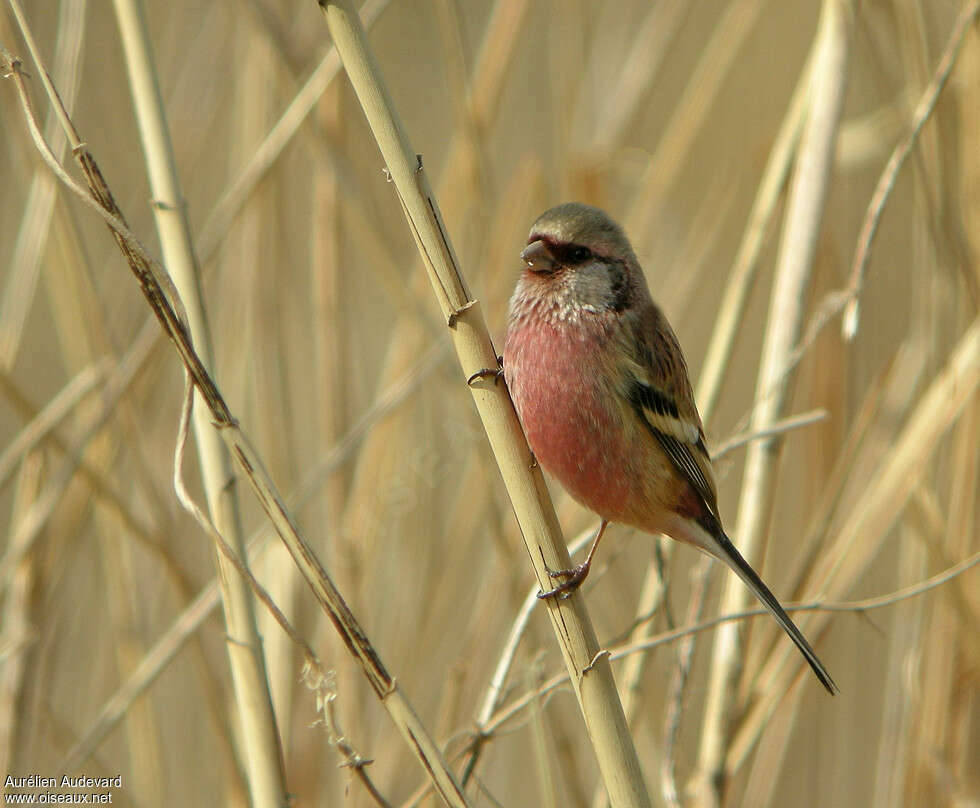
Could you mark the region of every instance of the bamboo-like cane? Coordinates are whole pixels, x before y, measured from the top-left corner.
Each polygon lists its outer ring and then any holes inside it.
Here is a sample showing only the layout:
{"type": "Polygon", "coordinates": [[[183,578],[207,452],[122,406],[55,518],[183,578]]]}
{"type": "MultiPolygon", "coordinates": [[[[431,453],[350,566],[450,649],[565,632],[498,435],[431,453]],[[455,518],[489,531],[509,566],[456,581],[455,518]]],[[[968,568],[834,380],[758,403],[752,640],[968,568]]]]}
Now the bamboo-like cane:
{"type": "MultiPolygon", "coordinates": [[[[478,302],[471,297],[459,272],[458,263],[426,179],[421,160],[412,149],[389,96],[359,20],[349,2],[320,0],[332,37],[385,160],[441,308],[449,326],[465,378],[485,368],[496,366],[496,358],[478,302]]],[[[580,593],[566,600],[550,599],[548,608],[613,806],[650,804],[606,654],[600,649],[580,593]]],[[[568,568],[571,562],[539,468],[534,466],[515,412],[504,387],[490,382],[473,386],[473,395],[521,527],[541,587],[552,587],[547,570],[568,568]]]]}
{"type": "MultiPolygon", "coordinates": [[[[190,335],[206,369],[212,370],[213,364],[210,330],[201,294],[200,273],[194,250],[143,9],[138,0],[115,0],[115,8],[154,204],[153,209],[165,263],[187,311],[190,335]]],[[[216,554],[228,640],[226,645],[242,730],[243,757],[252,800],[254,805],[280,805],[288,801],[281,745],[269,688],[265,660],[249,586],[221,553],[216,554]]],[[[199,399],[193,413],[193,425],[210,516],[216,528],[243,561],[247,560],[234,471],[229,454],[219,434],[211,426],[209,412],[199,399]]]]}

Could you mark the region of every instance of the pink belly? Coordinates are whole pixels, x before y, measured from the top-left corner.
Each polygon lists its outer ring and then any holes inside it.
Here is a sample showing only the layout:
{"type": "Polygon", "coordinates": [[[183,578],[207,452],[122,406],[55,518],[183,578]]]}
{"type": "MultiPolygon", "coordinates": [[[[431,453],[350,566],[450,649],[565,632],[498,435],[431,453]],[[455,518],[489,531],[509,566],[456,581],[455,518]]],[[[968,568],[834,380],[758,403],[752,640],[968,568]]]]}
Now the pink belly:
{"type": "Polygon", "coordinates": [[[571,339],[553,325],[538,325],[509,332],[504,355],[505,378],[532,450],[543,468],[556,477],[575,499],[609,521],[622,521],[629,508],[630,488],[627,467],[631,465],[619,408],[603,380],[594,359],[598,354],[595,340],[603,339],[601,334],[571,339]]]}

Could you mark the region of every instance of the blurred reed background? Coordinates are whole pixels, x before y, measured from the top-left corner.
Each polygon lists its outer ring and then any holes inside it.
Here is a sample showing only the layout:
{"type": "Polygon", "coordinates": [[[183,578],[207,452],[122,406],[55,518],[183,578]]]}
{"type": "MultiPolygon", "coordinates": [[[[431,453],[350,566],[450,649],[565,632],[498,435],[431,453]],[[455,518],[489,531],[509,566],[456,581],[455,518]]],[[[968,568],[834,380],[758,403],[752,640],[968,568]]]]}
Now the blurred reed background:
{"type": "MultiPolygon", "coordinates": [[[[291,104],[331,48],[317,4],[262,0],[205,3],[145,3],[211,325],[218,382],[337,584],[457,772],[467,771],[472,805],[604,805],[595,760],[572,691],[559,687],[490,722],[476,758],[472,736],[516,614],[534,586],[515,520],[381,158],[342,70],[316,90],[308,117],[291,104]]],[[[210,540],[176,503],[170,478],[182,384],[180,369],[102,223],[54,183],[37,158],[11,85],[0,82],[0,295],[0,503],[4,522],[0,731],[2,774],[123,776],[117,805],[247,805],[248,790],[220,607],[190,630],[178,621],[216,574],[210,540]],[[132,701],[121,688],[159,647],[163,662],[132,701]],[[105,706],[115,698],[118,723],[107,722],[105,706]]],[[[787,195],[779,195],[761,232],[749,224],[817,31],[820,4],[801,0],[583,2],[368,0],[369,37],[414,147],[421,153],[464,273],[500,343],[527,227],[544,208],[570,198],[601,205],[627,226],[656,297],[674,323],[696,382],[746,233],[763,234],[744,308],[705,427],[715,448],[747,429],[752,412],[787,195]]],[[[854,339],[844,340],[838,315],[804,344],[785,414],[826,410],[825,420],[785,433],[772,495],[772,525],[756,566],[783,601],[851,601],[902,591],[978,553],[980,398],[976,395],[980,248],[980,37],[973,22],[945,87],[887,201],[861,295],[854,339]]],[[[664,804],[665,750],[683,804],[827,806],[968,805],[980,800],[977,571],[968,571],[923,594],[869,611],[820,611],[799,619],[843,691],[830,700],[767,617],[743,623],[744,659],[727,699],[715,764],[704,740],[721,719],[706,709],[716,630],[699,634],[680,708],[670,695],[680,647],[672,641],[614,663],[653,803],[664,804]]],[[[934,73],[965,4],[944,0],[858,3],[850,24],[846,97],[805,306],[803,338],[849,279],[862,221],[880,176],[934,73]]],[[[26,10],[49,69],[134,231],[159,255],[143,158],[113,5],[82,0],[34,0],[26,10]]],[[[335,676],[333,714],[348,743],[374,762],[364,770],[390,805],[434,804],[422,771],[275,539],[261,542],[254,571],[335,676]]],[[[686,623],[698,554],[681,546],[667,555],[663,598],[651,538],[614,527],[584,590],[601,642],[609,648],[686,623]]],[[[257,609],[289,790],[298,805],[373,805],[377,800],[351,776],[299,675],[303,657],[261,607],[257,609]]],[[[564,669],[543,608],[533,610],[500,694],[498,714],[564,669]]],[[[719,460],[720,506],[733,533],[746,458],[742,447],[719,460]]],[[[595,521],[555,486],[554,497],[569,540],[595,521]]],[[[703,616],[717,615],[729,573],[713,566],[703,616]]],[[[264,515],[242,486],[245,534],[266,536],[264,515]]],[[[27,57],[7,6],[0,15],[0,45],[27,57]]],[[[184,478],[203,502],[196,455],[189,451],[184,478]]],[[[42,121],[48,109],[35,74],[30,84],[42,121]]]]}

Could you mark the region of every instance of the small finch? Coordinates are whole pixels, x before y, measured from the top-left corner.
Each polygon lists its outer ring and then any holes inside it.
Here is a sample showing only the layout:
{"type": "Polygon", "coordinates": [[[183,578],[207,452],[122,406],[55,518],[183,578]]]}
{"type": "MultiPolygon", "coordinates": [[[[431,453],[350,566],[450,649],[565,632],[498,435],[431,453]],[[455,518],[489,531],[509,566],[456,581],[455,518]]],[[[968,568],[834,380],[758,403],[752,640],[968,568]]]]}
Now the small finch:
{"type": "Polygon", "coordinates": [[[838,689],[815,652],[766,585],[736,549],[722,528],[712,467],[685,362],[675,334],[650,295],[643,273],[624,231],[602,211],[576,202],[549,209],[533,224],[522,258],[526,263],[512,297],[503,360],[503,374],[535,458],[582,504],[599,514],[601,523],[584,565],[551,574],[567,580],[543,596],[566,595],[584,581],[600,538],[609,522],[619,522],[686,542],[724,562],[744,581],[792,639],[826,689],[833,694],[838,689]]]}

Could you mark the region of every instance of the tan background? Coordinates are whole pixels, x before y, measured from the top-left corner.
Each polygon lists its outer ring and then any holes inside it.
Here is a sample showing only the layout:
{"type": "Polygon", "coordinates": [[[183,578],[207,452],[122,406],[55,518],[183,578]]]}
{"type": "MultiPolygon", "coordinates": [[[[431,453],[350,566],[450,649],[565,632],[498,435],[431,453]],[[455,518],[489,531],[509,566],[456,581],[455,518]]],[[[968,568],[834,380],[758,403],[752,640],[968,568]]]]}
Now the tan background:
{"type": "MultiPolygon", "coordinates": [[[[299,513],[304,529],[424,721],[454,756],[466,740],[516,609],[533,582],[517,529],[379,154],[342,74],[245,201],[229,230],[208,217],[330,44],[317,4],[256,0],[200,2],[148,2],[150,26],[193,229],[201,237],[220,386],[283,490],[290,493],[381,394],[441,346],[403,402],[377,423],[299,513]]],[[[463,269],[499,341],[527,227],[542,209],[569,198],[600,204],[626,223],[654,293],[675,325],[696,379],[767,157],[815,32],[820,4],[793,0],[704,0],[660,9],[674,25],[660,46],[646,36],[647,3],[394,1],[369,34],[415,149],[422,153],[463,269]]],[[[28,553],[4,571],[3,773],[56,775],[59,762],[150,647],[214,573],[208,540],[175,502],[170,479],[181,379],[172,350],[160,344],[86,450],[84,475],[64,453],[100,412],[99,386],[71,410],[58,430],[2,481],[0,519],[11,535],[47,489],[57,494],[28,553]],[[48,489],[72,468],[70,485],[48,489]]],[[[920,399],[977,313],[980,240],[980,36],[966,36],[954,73],[886,208],[861,302],[860,330],[847,344],[835,318],[802,360],[789,413],[826,408],[828,419],[785,439],[763,576],[784,601],[820,596],[794,586],[852,516],[920,399]],[[854,454],[843,451],[870,396],[882,384],[885,394],[854,454]],[[824,532],[816,524],[840,465],[846,475],[824,532]]],[[[808,675],[776,712],[727,787],[727,805],[965,805],[978,800],[977,572],[938,590],[864,615],[837,612],[814,644],[843,691],[832,701],[808,675]]],[[[149,312],[101,223],[77,202],[60,196],[34,272],[13,260],[36,161],[11,86],[0,82],[0,291],[4,296],[0,450],[80,371],[102,361],[110,371],[133,343],[149,312]]],[[[808,306],[846,283],[859,229],[876,182],[939,58],[961,4],[942,0],[861,2],[855,21],[844,119],[808,306]]],[[[124,777],[118,805],[243,804],[245,791],[235,756],[234,721],[220,613],[216,611],[79,772],[124,777]]],[[[934,449],[893,529],[859,538],[878,548],[841,598],[883,595],[917,582],[976,552],[979,406],[976,395],[934,449]]],[[[572,692],[564,689],[490,740],[477,771],[475,805],[590,804],[599,781],[572,692]]],[[[135,230],[158,255],[140,146],[111,3],[93,2],[84,13],[74,118],[135,230]]],[[[337,675],[337,715],[381,793],[399,806],[423,783],[422,773],[278,547],[257,567],[278,601],[337,675]]],[[[299,684],[299,655],[263,613],[262,631],[284,743],[288,785],[299,805],[371,804],[316,727],[312,696],[299,684]]],[[[610,645],[631,627],[653,540],[613,528],[586,591],[599,636],[610,645]]],[[[706,426],[713,445],[740,431],[751,408],[778,239],[778,222],[768,240],[717,412],[706,426]]],[[[675,645],[654,651],[642,680],[634,734],[651,792],[658,803],[666,689],[675,663],[675,645]]],[[[681,787],[694,773],[713,634],[700,641],[682,715],[676,766],[681,787]]],[[[562,668],[553,637],[540,610],[533,618],[508,681],[513,697],[562,668]]],[[[669,567],[671,615],[683,620],[695,553],[679,547],[669,567]]],[[[37,0],[27,10],[49,65],[54,61],[60,2],[37,0]]],[[[740,449],[719,464],[721,511],[734,526],[744,457],[740,449]]],[[[765,655],[788,644],[761,618],[749,623],[746,682],[765,655]]],[[[592,519],[555,487],[556,502],[569,537],[592,525],[592,519]]],[[[7,10],[0,12],[0,44],[26,57],[7,10]]],[[[725,570],[714,569],[706,613],[714,613],[725,570]]],[[[250,532],[263,522],[248,492],[242,498],[250,532]]],[[[199,493],[195,455],[188,454],[186,478],[199,493]]]]}

